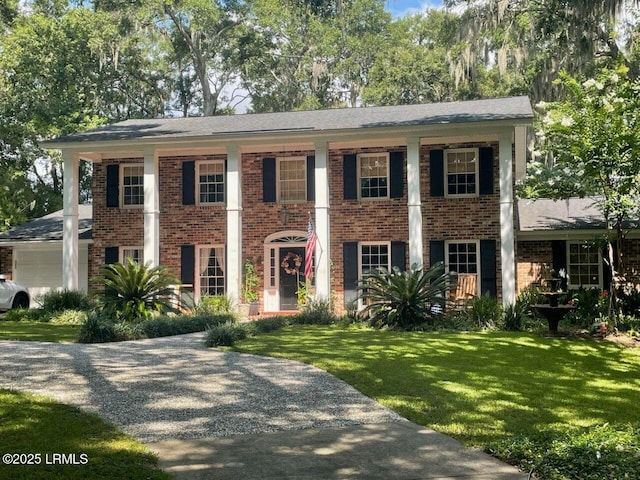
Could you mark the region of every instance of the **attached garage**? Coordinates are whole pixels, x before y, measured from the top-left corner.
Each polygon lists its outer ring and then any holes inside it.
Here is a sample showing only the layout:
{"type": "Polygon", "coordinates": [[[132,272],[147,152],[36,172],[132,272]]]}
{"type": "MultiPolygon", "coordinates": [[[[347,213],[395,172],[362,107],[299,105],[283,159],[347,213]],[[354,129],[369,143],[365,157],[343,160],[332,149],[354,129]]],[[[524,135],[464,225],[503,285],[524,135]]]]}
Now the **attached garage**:
{"type": "MultiPolygon", "coordinates": [[[[37,296],[53,289],[61,289],[63,285],[62,264],[62,239],[63,221],[62,210],[26,223],[6,232],[0,233],[0,272],[25,285],[29,290],[32,299],[37,300],[37,296]]],[[[80,290],[88,291],[88,260],[91,241],[91,224],[92,206],[82,204],[79,208],[79,259],[78,272],[80,290]]]]}

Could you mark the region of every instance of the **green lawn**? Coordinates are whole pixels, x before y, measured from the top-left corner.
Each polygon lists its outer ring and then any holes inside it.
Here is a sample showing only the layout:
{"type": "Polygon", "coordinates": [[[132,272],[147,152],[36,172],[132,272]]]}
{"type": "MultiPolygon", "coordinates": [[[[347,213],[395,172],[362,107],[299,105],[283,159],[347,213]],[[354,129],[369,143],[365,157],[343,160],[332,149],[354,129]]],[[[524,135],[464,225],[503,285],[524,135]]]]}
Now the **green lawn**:
{"type": "Polygon", "coordinates": [[[65,342],[75,342],[78,336],[80,326],[76,325],[64,325],[30,321],[0,321],[0,340],[40,341],[45,342],[54,342],[58,343],[65,342]]]}
{"type": "Polygon", "coordinates": [[[74,407],[54,402],[42,397],[0,389],[0,450],[3,460],[0,464],[0,478],[28,480],[83,479],[148,479],[167,480],[171,477],[157,468],[157,458],[138,442],[94,415],[84,413],[74,407]],[[30,465],[7,465],[4,456],[19,453],[28,454],[21,459],[32,461],[30,465]],[[73,460],[76,465],[61,465],[59,456],[57,461],[53,454],[65,454],[67,461],[73,460]]]}
{"type": "Polygon", "coordinates": [[[453,436],[467,445],[481,446],[487,449],[519,435],[529,436],[578,430],[583,427],[606,424],[640,426],[640,349],[625,349],[607,342],[584,339],[545,338],[539,335],[518,332],[430,333],[377,331],[368,329],[309,326],[293,326],[271,334],[262,335],[237,343],[235,349],[242,352],[295,359],[318,366],[341,378],[369,396],[415,422],[453,436]]]}

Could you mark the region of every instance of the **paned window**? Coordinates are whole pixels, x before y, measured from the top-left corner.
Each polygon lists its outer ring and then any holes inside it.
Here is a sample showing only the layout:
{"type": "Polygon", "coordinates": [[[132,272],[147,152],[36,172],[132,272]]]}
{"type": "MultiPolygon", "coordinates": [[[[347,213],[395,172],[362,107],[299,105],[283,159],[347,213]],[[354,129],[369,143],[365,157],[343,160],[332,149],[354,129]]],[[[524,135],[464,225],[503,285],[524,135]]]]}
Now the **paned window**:
{"type": "Polygon", "coordinates": [[[215,162],[201,162],[197,164],[198,171],[197,175],[198,181],[198,204],[224,203],[224,162],[218,161],[215,162]]]}
{"type": "Polygon", "coordinates": [[[121,185],[121,206],[140,206],[144,204],[144,169],[143,165],[137,164],[135,165],[123,165],[121,169],[122,174],[121,185]]]}
{"type": "Polygon", "coordinates": [[[475,196],[477,193],[478,165],[478,149],[461,149],[459,150],[450,150],[446,151],[445,171],[445,183],[447,196],[475,196]]]}
{"type": "Polygon", "coordinates": [[[306,201],[307,196],[306,185],[306,158],[300,157],[301,158],[282,158],[278,160],[278,200],[281,202],[291,202],[306,201]]]}
{"type": "Polygon", "coordinates": [[[360,243],[360,278],[370,272],[374,272],[380,267],[390,270],[390,244],[387,242],[383,243],[360,243]]]}
{"type": "Polygon", "coordinates": [[[389,155],[385,153],[377,153],[375,154],[362,154],[358,156],[358,169],[359,185],[360,189],[359,193],[361,199],[380,198],[389,198],[388,178],[389,174],[389,155]]]}
{"type": "Polygon", "coordinates": [[[207,295],[225,295],[225,279],[224,246],[219,245],[217,246],[202,246],[198,248],[198,261],[196,268],[198,269],[196,277],[198,280],[198,289],[200,296],[207,295]]]}
{"type": "Polygon", "coordinates": [[[596,287],[601,287],[602,271],[602,259],[600,249],[595,245],[582,242],[568,242],[567,246],[568,250],[567,264],[568,268],[568,286],[576,288],[583,287],[587,288],[596,287]]]}
{"type": "Polygon", "coordinates": [[[478,243],[474,241],[470,242],[447,242],[447,270],[450,272],[454,272],[460,274],[477,274],[479,271],[479,252],[478,243]]]}
{"type": "Polygon", "coordinates": [[[125,264],[129,258],[130,259],[138,263],[143,263],[143,247],[120,247],[120,263],[125,264]]]}

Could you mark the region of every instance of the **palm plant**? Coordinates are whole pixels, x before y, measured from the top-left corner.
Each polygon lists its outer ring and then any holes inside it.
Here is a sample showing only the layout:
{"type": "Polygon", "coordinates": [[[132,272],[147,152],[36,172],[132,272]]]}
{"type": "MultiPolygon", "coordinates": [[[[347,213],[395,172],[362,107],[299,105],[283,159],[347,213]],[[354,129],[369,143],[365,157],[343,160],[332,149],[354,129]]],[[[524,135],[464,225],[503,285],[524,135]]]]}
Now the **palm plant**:
{"type": "Polygon", "coordinates": [[[367,275],[361,282],[358,288],[360,297],[365,305],[363,313],[373,325],[404,328],[411,328],[425,323],[444,310],[447,292],[451,283],[451,275],[444,273],[444,265],[440,262],[425,270],[414,266],[408,271],[402,271],[396,267],[390,272],[382,268],[367,275]]]}
{"type": "Polygon", "coordinates": [[[114,263],[103,267],[99,281],[105,285],[104,311],[109,314],[115,316],[116,320],[134,322],[150,318],[155,313],[177,312],[180,299],[175,287],[180,281],[164,266],[151,267],[150,264],[142,264],[127,258],[127,264],[114,263]]]}

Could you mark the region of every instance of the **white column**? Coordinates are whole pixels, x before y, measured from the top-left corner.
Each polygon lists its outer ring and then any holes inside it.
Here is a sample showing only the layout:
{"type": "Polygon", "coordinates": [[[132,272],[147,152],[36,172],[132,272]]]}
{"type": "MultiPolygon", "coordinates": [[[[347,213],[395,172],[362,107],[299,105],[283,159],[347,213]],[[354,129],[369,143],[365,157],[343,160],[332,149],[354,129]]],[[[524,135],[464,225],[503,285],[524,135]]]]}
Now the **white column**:
{"type": "Polygon", "coordinates": [[[420,139],[417,137],[411,137],[407,139],[407,175],[408,197],[408,214],[409,236],[409,266],[417,265],[421,269],[423,265],[423,235],[421,205],[420,178],[420,139]]]}
{"type": "Polygon", "coordinates": [[[331,294],[330,267],[331,254],[330,247],[329,185],[328,166],[328,146],[326,142],[319,142],[315,144],[315,229],[318,239],[315,254],[315,270],[316,298],[321,299],[329,299],[331,294]]]}
{"type": "Polygon", "coordinates": [[[149,262],[152,267],[160,265],[159,251],[160,239],[159,217],[160,213],[159,202],[159,161],[154,149],[150,149],[143,152],[144,160],[144,250],[143,255],[145,264],[149,262]]]}
{"type": "Polygon", "coordinates": [[[79,187],[79,156],[72,152],[62,151],[64,172],[63,187],[63,285],[65,289],[75,290],[79,289],[78,268],[78,209],[79,187]]]}
{"type": "Polygon", "coordinates": [[[516,276],[515,253],[514,224],[513,165],[512,143],[513,131],[509,130],[499,136],[499,164],[500,186],[500,223],[502,286],[502,298],[504,306],[515,303],[516,295],[516,276]]]}
{"type": "Polygon", "coordinates": [[[242,275],[242,196],[241,169],[241,155],[238,145],[227,145],[227,167],[225,184],[227,189],[227,221],[226,270],[225,274],[227,283],[226,287],[227,295],[236,305],[240,302],[242,275]]]}

